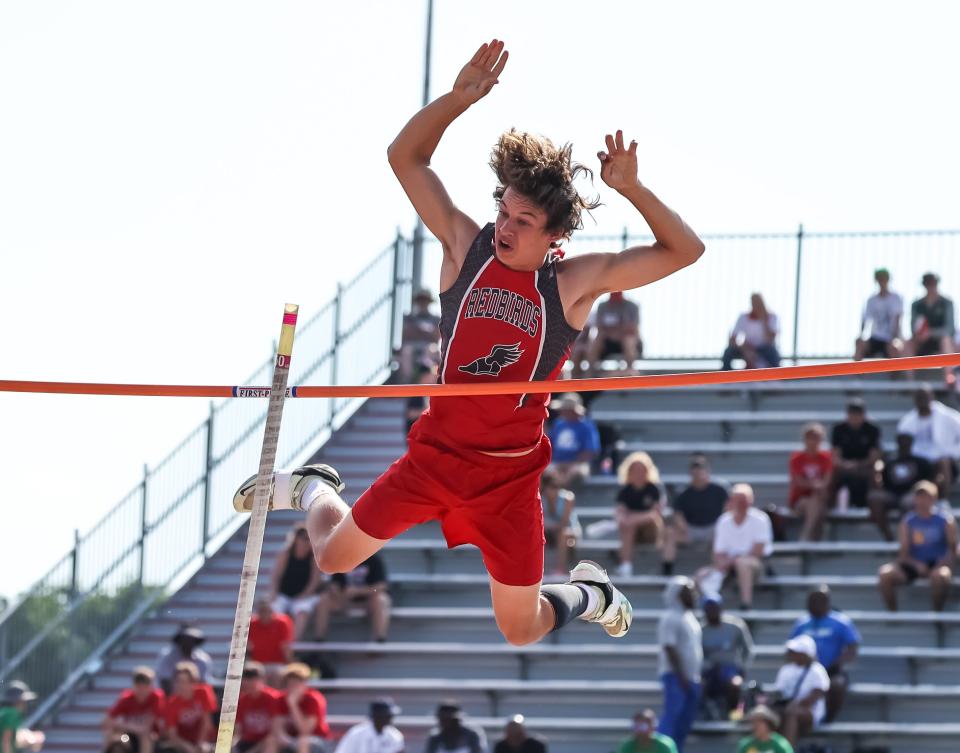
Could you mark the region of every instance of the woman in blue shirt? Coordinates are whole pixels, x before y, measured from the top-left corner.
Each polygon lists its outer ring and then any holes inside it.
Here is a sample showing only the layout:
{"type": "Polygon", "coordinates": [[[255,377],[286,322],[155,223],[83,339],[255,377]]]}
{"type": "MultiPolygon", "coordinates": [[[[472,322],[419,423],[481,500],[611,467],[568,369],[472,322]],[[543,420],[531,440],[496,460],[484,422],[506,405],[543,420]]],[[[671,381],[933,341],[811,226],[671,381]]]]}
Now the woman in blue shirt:
{"type": "Polygon", "coordinates": [[[956,524],[952,516],[934,508],[938,495],[936,485],[929,481],[920,481],[913,487],[914,511],[906,515],[900,524],[899,535],[900,546],[897,561],[882,566],[879,572],[879,588],[887,608],[894,612],[897,608],[896,587],[909,584],[921,577],[929,578],[933,611],[942,611],[946,603],[951,583],[953,566],[957,545],[957,535],[956,524]]]}

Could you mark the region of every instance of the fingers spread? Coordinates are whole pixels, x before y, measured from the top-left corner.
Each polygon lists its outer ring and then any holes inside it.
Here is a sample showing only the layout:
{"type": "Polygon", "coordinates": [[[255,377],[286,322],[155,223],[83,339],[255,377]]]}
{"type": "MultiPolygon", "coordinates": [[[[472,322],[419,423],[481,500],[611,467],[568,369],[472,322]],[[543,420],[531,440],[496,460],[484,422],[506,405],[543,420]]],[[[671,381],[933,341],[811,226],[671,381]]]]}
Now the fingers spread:
{"type": "Polygon", "coordinates": [[[630,142],[629,153],[630,154],[635,156],[636,154],[637,147],[638,145],[636,140],[633,140],[630,142]]]}
{"type": "Polygon", "coordinates": [[[617,147],[613,136],[608,133],[605,137],[605,141],[607,149],[607,153],[610,155],[614,155],[617,151],[617,147]]]}
{"type": "Polygon", "coordinates": [[[605,162],[607,158],[607,154],[603,151],[599,151],[597,154],[598,157],[601,162],[605,162]]]}
{"type": "Polygon", "coordinates": [[[616,132],[616,138],[615,138],[617,149],[622,152],[625,148],[623,138],[623,132],[619,128],[616,132]]]}

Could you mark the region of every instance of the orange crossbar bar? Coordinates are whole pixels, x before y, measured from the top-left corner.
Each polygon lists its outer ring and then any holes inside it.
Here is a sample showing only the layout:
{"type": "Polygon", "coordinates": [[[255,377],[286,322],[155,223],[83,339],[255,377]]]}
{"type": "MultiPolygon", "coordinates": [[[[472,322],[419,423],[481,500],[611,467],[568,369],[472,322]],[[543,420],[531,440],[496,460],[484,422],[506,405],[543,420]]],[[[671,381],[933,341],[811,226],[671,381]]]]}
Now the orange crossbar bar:
{"type": "MultiPolygon", "coordinates": [[[[475,384],[442,384],[310,386],[290,387],[290,397],[302,398],[359,397],[464,396],[584,391],[643,389],[773,381],[951,367],[960,366],[960,354],[927,356],[854,362],[850,361],[822,364],[733,371],[712,371],[672,374],[529,382],[486,382],[475,384]]],[[[165,385],[88,383],[0,380],[0,392],[96,395],[226,398],[235,397],[269,397],[269,387],[165,385]]]]}

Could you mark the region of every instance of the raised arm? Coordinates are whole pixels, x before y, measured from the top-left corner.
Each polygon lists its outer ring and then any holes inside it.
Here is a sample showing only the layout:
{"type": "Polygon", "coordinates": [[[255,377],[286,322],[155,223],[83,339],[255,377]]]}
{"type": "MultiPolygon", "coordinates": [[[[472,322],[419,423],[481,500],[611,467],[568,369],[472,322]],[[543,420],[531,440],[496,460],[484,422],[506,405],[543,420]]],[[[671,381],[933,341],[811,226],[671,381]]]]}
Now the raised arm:
{"type": "Polygon", "coordinates": [[[622,131],[618,130],[615,136],[606,135],[606,150],[598,153],[601,164],[601,179],[625,198],[638,210],[651,229],[656,240],[653,245],[630,247],[618,253],[604,253],[588,254],[571,259],[568,268],[570,279],[564,281],[569,287],[566,299],[577,304],[583,303],[587,312],[595,299],[607,292],[633,289],[665,277],[697,260],[704,251],[704,244],[690,227],[639,180],[636,155],[637,141],[631,141],[629,147],[625,149],[622,131]]]}
{"type": "Polygon", "coordinates": [[[495,39],[482,45],[460,72],[451,91],[420,110],[403,128],[388,149],[389,162],[406,193],[424,223],[441,242],[444,250],[444,268],[440,287],[447,287],[456,275],[469,246],[479,231],[479,226],[456,207],[436,173],[430,167],[432,157],[447,127],[473,104],[488,94],[496,83],[507,62],[508,55],[502,42],[495,39]]]}

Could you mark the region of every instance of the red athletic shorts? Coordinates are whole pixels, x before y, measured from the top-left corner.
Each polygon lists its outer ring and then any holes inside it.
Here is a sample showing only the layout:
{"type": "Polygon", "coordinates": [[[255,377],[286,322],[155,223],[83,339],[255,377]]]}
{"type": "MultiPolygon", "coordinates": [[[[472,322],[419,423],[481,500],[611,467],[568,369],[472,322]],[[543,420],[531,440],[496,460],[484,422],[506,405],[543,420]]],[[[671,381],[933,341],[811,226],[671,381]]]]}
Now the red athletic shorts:
{"type": "Polygon", "coordinates": [[[408,451],[374,482],[353,506],[353,519],[361,530],[374,538],[391,539],[413,526],[432,520],[439,520],[449,548],[468,543],[478,546],[489,575],[504,585],[527,586],[539,583],[543,577],[544,532],[539,480],[551,457],[550,441],[544,434],[534,451],[519,457],[493,457],[477,451],[449,447],[423,430],[421,421],[412,428],[408,442],[408,451]]]}

